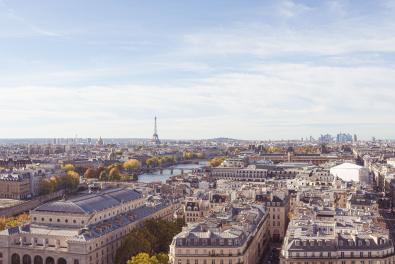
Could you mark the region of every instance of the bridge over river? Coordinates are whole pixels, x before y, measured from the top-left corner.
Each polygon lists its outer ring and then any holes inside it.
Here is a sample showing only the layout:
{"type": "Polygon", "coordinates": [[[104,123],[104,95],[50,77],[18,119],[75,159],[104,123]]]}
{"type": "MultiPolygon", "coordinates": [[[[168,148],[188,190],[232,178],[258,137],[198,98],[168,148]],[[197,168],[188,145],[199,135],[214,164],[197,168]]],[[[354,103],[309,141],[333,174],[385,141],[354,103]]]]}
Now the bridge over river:
{"type": "Polygon", "coordinates": [[[152,173],[145,173],[139,176],[138,182],[154,182],[159,181],[164,182],[169,178],[174,175],[179,175],[179,174],[191,172],[192,170],[203,167],[207,165],[207,161],[204,161],[197,164],[192,163],[175,165],[176,166],[171,166],[167,168],[156,171],[152,173]]]}

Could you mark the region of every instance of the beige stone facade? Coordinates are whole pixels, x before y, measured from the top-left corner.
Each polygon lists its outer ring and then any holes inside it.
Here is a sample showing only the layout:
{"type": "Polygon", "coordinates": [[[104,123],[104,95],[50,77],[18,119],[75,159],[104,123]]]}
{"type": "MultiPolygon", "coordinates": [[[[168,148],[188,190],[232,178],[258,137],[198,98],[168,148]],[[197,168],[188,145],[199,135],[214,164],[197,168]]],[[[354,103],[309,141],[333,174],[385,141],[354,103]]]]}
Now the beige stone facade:
{"type": "Polygon", "coordinates": [[[29,198],[31,194],[30,189],[30,182],[29,178],[17,178],[13,179],[9,178],[10,179],[0,179],[0,198],[17,199],[25,199],[29,198]]]}
{"type": "Polygon", "coordinates": [[[249,218],[250,220],[256,217],[253,221],[256,225],[248,227],[247,223],[243,224],[242,219],[234,218],[241,224],[238,227],[236,223],[223,223],[219,225],[215,225],[216,220],[210,218],[205,222],[188,226],[183,232],[177,235],[170,246],[170,262],[174,264],[235,264],[246,263],[251,264],[258,263],[268,246],[269,241],[268,230],[268,216],[267,212],[260,209],[252,209],[261,211],[249,212],[245,212],[242,218],[249,218]],[[249,231],[244,231],[242,225],[249,231]]]}
{"type": "Polygon", "coordinates": [[[116,251],[120,246],[124,237],[134,228],[148,218],[171,218],[178,205],[167,203],[152,205],[145,204],[145,199],[140,195],[132,190],[124,189],[117,189],[98,195],[89,195],[69,201],[52,202],[39,207],[30,213],[32,220],[29,224],[0,232],[0,261],[4,264],[113,264],[116,251]]]}

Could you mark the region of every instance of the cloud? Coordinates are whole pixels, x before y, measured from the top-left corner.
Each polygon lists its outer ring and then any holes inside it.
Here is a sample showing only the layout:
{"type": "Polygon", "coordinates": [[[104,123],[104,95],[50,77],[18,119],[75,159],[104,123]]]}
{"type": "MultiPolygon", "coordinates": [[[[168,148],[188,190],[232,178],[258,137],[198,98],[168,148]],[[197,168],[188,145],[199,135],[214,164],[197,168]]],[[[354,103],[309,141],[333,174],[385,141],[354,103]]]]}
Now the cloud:
{"type": "MultiPolygon", "coordinates": [[[[395,52],[394,19],[381,11],[376,13],[377,19],[371,19],[365,10],[350,10],[349,2],[331,1],[323,6],[303,5],[295,1],[276,1],[270,10],[277,19],[270,22],[261,17],[231,22],[225,26],[219,23],[172,35],[170,46],[155,42],[166,38],[142,39],[138,44],[126,38],[108,42],[99,38],[93,49],[99,48],[97,53],[82,49],[76,56],[70,51],[61,62],[51,60],[40,67],[32,67],[25,71],[3,73],[0,83],[0,122],[7,125],[7,129],[0,131],[0,137],[46,137],[79,135],[89,137],[149,137],[152,133],[152,116],[159,115],[159,135],[163,138],[208,138],[220,136],[254,139],[270,139],[293,138],[343,131],[357,134],[364,139],[372,136],[394,138],[395,123],[393,119],[395,95],[393,91],[393,77],[395,73],[393,58],[395,52]],[[69,54],[76,63],[64,66],[69,54]],[[112,43],[122,44],[114,56],[112,43]],[[154,50],[143,50],[140,46],[156,47],[154,50]]],[[[46,35],[46,30],[30,28],[34,34],[46,35]]]]}
{"type": "MultiPolygon", "coordinates": [[[[70,131],[79,135],[92,136],[100,132],[101,136],[132,137],[150,135],[152,127],[151,120],[153,115],[159,115],[161,123],[161,136],[168,138],[182,138],[195,137],[204,138],[230,134],[235,137],[242,138],[267,139],[295,131],[295,136],[306,136],[312,132],[324,133],[326,129],[333,133],[346,129],[366,137],[372,136],[372,130],[364,131],[364,127],[371,129],[373,125],[394,128],[395,124],[391,120],[395,107],[392,103],[395,99],[392,89],[392,78],[395,74],[395,70],[375,67],[363,67],[353,68],[318,66],[299,64],[271,64],[257,66],[249,73],[235,73],[215,74],[203,79],[190,80],[177,86],[157,85],[122,85],[75,87],[39,87],[1,88],[2,101],[0,123],[10,124],[7,134],[14,129],[12,124],[19,123],[31,124],[32,129],[37,126],[57,135],[67,136],[70,131]],[[320,131],[317,124],[326,124],[320,131]]],[[[13,131],[23,137],[24,131],[13,131]]],[[[383,135],[390,136],[386,131],[383,135]]],[[[49,133],[48,137],[55,136],[49,133]]]]}

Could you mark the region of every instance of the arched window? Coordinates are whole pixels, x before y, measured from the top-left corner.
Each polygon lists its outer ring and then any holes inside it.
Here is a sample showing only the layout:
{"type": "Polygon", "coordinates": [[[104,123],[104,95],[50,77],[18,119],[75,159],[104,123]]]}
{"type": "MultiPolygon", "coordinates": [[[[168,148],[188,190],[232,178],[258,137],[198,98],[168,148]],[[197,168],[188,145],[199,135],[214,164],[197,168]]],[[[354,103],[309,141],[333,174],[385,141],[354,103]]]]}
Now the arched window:
{"type": "Polygon", "coordinates": [[[50,257],[47,257],[45,263],[46,264],[55,264],[55,262],[54,258],[50,257]]]}
{"type": "Polygon", "coordinates": [[[11,263],[14,264],[20,264],[20,256],[18,254],[14,253],[11,258],[11,263]]]}
{"type": "Polygon", "coordinates": [[[57,262],[57,264],[67,264],[67,261],[63,258],[59,258],[57,262]]]}
{"type": "Polygon", "coordinates": [[[22,261],[23,264],[31,264],[32,263],[31,256],[26,254],[26,255],[23,256],[22,261]]]}
{"type": "Polygon", "coordinates": [[[34,259],[34,264],[43,264],[43,258],[40,256],[35,256],[34,259]]]}

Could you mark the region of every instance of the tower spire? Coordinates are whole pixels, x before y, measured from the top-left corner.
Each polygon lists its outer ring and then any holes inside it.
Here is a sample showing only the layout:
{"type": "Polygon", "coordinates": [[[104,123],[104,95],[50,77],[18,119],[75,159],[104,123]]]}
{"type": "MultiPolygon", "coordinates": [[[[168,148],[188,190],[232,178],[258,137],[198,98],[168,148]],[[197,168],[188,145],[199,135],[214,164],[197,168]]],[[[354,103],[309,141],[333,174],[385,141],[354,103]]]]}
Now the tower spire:
{"type": "Polygon", "coordinates": [[[154,121],[155,119],[154,126],[154,134],[157,134],[157,118],[155,115],[154,121]]]}
{"type": "Polygon", "coordinates": [[[155,115],[154,120],[154,133],[152,137],[152,142],[155,144],[159,145],[160,143],[160,142],[157,131],[157,118],[155,115]]]}

